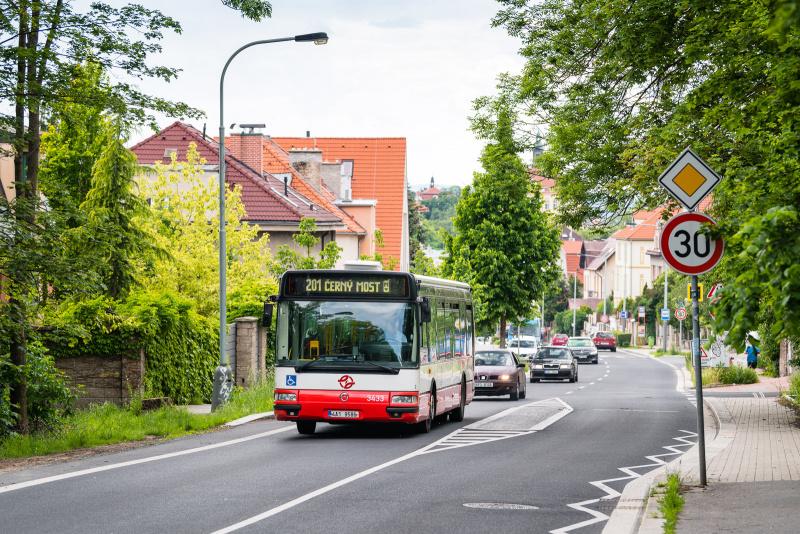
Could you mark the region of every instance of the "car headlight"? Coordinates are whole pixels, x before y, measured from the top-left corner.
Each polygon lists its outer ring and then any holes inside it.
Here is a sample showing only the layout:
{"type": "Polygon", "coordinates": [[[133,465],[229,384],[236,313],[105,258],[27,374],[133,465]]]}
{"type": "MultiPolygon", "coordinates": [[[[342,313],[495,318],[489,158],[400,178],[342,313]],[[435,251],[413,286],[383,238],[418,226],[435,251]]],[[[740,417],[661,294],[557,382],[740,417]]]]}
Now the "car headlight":
{"type": "Polygon", "coordinates": [[[413,395],[393,395],[391,398],[391,404],[413,404],[417,403],[417,396],[413,395]]]}
{"type": "Polygon", "coordinates": [[[560,366],[561,369],[567,369],[571,368],[571,364],[567,363],[561,363],[560,366]]]}
{"type": "Polygon", "coordinates": [[[297,401],[297,394],[293,392],[291,393],[287,393],[275,392],[274,396],[274,400],[279,401],[297,401]]]}
{"type": "Polygon", "coordinates": [[[533,368],[536,369],[543,369],[543,364],[533,364],[533,368]]]}
{"type": "Polygon", "coordinates": [[[508,380],[510,379],[510,375],[506,374],[499,376],[499,380],[504,381],[504,380],[508,380]]]}

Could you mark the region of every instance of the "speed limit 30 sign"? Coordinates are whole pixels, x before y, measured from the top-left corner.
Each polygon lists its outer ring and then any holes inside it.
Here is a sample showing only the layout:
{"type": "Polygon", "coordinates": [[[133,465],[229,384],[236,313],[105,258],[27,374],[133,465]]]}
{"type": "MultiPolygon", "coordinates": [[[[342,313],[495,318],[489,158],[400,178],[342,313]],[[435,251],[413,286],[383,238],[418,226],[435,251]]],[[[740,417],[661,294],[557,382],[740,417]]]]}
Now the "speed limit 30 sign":
{"type": "Polygon", "coordinates": [[[707,272],[717,264],[722,256],[725,245],[721,239],[714,239],[702,230],[703,225],[715,225],[714,220],[703,213],[689,212],[679,214],[668,221],[663,230],[660,242],[662,253],[667,263],[677,271],[683,274],[696,275],[707,272]]]}

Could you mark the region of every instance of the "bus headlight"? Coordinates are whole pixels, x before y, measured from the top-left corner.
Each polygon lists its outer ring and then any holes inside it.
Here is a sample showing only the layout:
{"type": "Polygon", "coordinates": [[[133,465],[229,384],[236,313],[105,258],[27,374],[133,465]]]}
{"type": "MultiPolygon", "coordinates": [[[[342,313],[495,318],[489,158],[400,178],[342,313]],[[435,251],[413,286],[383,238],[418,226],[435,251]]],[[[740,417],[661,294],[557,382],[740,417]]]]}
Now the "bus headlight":
{"type": "Polygon", "coordinates": [[[417,404],[417,397],[414,395],[393,395],[391,398],[391,404],[417,404]]]}
{"type": "Polygon", "coordinates": [[[274,392],[274,400],[279,401],[297,401],[297,394],[293,392],[290,393],[286,392],[274,392]]]}

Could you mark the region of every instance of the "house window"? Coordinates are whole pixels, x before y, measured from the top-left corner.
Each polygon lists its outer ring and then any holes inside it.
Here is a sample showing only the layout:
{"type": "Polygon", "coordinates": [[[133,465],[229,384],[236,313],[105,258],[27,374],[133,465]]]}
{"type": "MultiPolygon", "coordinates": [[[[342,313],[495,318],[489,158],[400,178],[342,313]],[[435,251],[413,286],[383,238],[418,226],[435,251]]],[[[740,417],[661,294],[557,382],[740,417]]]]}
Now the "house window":
{"type": "Polygon", "coordinates": [[[164,151],[164,158],[166,158],[171,159],[173,154],[177,157],[178,148],[165,148],[164,151]]]}
{"type": "Polygon", "coordinates": [[[645,249],[646,248],[642,247],[640,249],[640,265],[645,265],[645,249]]]}

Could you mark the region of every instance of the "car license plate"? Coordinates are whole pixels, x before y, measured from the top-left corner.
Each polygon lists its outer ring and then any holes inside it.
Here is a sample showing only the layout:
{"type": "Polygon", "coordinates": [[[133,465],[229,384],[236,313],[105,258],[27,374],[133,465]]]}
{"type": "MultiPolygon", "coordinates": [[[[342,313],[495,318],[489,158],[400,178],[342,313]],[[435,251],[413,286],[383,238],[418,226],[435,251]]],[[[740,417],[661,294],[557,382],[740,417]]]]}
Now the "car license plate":
{"type": "Polygon", "coordinates": [[[476,382],[474,387],[485,388],[493,387],[493,382],[476,382]]]}
{"type": "Polygon", "coordinates": [[[544,370],[545,374],[557,374],[558,372],[558,370],[544,370]]]}
{"type": "Polygon", "coordinates": [[[355,419],[359,417],[359,412],[350,410],[329,410],[327,415],[331,418],[342,418],[355,419]]]}

